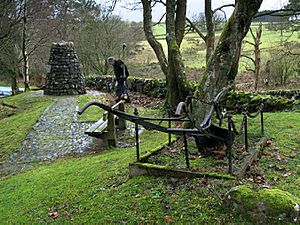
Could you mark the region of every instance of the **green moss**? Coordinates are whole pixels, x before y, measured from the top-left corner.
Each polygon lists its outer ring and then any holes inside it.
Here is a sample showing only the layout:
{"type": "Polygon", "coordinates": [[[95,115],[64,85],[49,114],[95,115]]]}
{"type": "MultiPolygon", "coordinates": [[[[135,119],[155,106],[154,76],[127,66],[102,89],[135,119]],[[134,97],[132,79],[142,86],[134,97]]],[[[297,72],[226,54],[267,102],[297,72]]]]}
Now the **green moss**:
{"type": "Polygon", "coordinates": [[[169,47],[172,51],[179,52],[179,48],[175,38],[171,38],[168,43],[169,43],[169,47]]]}
{"type": "Polygon", "coordinates": [[[263,189],[259,191],[259,196],[261,199],[261,201],[266,202],[271,207],[268,207],[268,213],[275,216],[279,214],[280,213],[293,213],[295,210],[294,206],[295,207],[296,205],[300,205],[300,199],[294,196],[288,192],[278,189],[263,189]]]}
{"type": "Polygon", "coordinates": [[[251,103],[260,101],[261,100],[261,96],[257,95],[258,96],[254,96],[250,101],[251,103]]]}
{"type": "Polygon", "coordinates": [[[278,189],[260,189],[254,190],[250,187],[246,185],[241,185],[243,186],[238,186],[232,189],[226,194],[226,198],[225,202],[227,206],[234,206],[234,210],[240,214],[247,216],[251,220],[256,222],[259,221],[269,221],[284,220],[293,221],[294,218],[296,218],[299,211],[300,199],[294,196],[288,192],[278,189]]]}
{"type": "Polygon", "coordinates": [[[204,172],[200,173],[207,177],[214,178],[223,179],[221,178],[228,179],[235,179],[234,177],[228,174],[225,174],[213,172],[204,172]]]}
{"type": "Polygon", "coordinates": [[[279,96],[275,96],[259,94],[254,92],[233,91],[228,93],[225,100],[226,104],[228,108],[234,108],[238,106],[245,108],[250,111],[257,111],[259,104],[257,103],[261,102],[265,105],[263,109],[266,113],[266,111],[278,111],[287,109],[291,109],[295,103],[295,101],[279,96]]]}
{"type": "MultiPolygon", "coordinates": [[[[195,177],[206,177],[220,179],[226,179],[233,180],[234,178],[234,177],[228,174],[223,174],[215,172],[204,172],[198,173],[200,172],[195,172],[195,177]]],[[[134,164],[145,168],[153,169],[166,170],[171,170],[174,168],[171,168],[167,165],[165,165],[165,166],[148,163],[140,163],[138,162],[134,164]]],[[[187,171],[187,178],[189,175],[190,171],[187,171]]],[[[177,170],[173,170],[174,174],[176,174],[177,170]]],[[[185,172],[184,170],[181,172],[185,172]]],[[[193,173],[192,171],[191,173],[193,173]]]]}
{"type": "Polygon", "coordinates": [[[135,164],[146,168],[161,169],[168,169],[167,166],[155,165],[156,164],[146,163],[135,163],[135,164]]]}

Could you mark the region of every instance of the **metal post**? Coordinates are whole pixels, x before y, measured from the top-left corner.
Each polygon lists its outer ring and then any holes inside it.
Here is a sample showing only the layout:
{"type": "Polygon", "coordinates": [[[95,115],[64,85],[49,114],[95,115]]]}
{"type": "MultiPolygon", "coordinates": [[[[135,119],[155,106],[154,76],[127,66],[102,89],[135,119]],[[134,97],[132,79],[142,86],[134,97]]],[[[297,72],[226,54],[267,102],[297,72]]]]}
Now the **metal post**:
{"type": "Polygon", "coordinates": [[[187,169],[190,169],[189,156],[187,145],[187,138],[185,132],[183,138],[184,136],[184,146],[185,156],[187,169]]]}
{"type": "Polygon", "coordinates": [[[228,144],[227,148],[228,162],[229,166],[228,170],[229,174],[232,174],[232,115],[230,114],[227,115],[228,119],[228,144]]]}
{"type": "MultiPolygon", "coordinates": [[[[139,134],[138,130],[139,131],[138,125],[135,121],[135,131],[136,147],[136,154],[137,160],[138,162],[140,158],[139,149],[139,136],[138,132],[139,134]]],[[[138,111],[136,107],[134,110],[134,115],[138,116],[138,111]]]]}
{"type": "Polygon", "coordinates": [[[193,111],[193,104],[192,106],[193,102],[192,96],[191,99],[190,97],[188,103],[190,106],[190,112],[192,115],[193,111]]]}
{"type": "MultiPolygon", "coordinates": [[[[190,114],[193,114],[193,99],[191,96],[188,101],[188,103],[190,106],[190,114]]],[[[195,120],[196,122],[195,117],[192,122],[191,120],[192,124],[191,123],[192,127],[195,127],[195,120]]]]}
{"type": "MultiPolygon", "coordinates": [[[[169,105],[167,109],[168,114],[168,118],[171,118],[171,109],[169,105]]],[[[171,144],[171,135],[172,134],[168,133],[168,143],[169,147],[171,144]]],[[[168,124],[168,128],[171,128],[171,122],[169,119],[168,124]]]]}
{"type": "Polygon", "coordinates": [[[245,148],[247,152],[248,150],[249,145],[248,142],[248,135],[247,122],[248,124],[247,119],[247,112],[243,112],[244,116],[244,134],[245,148]]]}
{"type": "Polygon", "coordinates": [[[260,112],[261,116],[261,131],[263,135],[264,133],[264,122],[263,111],[260,112]]]}

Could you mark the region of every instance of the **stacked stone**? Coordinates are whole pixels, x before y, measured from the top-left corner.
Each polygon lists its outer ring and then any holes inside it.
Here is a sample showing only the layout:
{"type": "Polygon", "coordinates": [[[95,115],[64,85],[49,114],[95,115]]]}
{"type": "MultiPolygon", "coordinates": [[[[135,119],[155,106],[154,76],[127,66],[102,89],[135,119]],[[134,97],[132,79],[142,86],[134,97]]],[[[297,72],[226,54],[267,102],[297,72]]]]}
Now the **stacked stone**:
{"type": "Polygon", "coordinates": [[[61,42],[59,43],[53,43],[51,49],[49,61],[49,65],[50,69],[46,77],[46,81],[45,85],[44,94],[49,95],[75,95],[82,94],[86,93],[84,77],[81,71],[79,61],[74,46],[72,42],[61,42]]]}

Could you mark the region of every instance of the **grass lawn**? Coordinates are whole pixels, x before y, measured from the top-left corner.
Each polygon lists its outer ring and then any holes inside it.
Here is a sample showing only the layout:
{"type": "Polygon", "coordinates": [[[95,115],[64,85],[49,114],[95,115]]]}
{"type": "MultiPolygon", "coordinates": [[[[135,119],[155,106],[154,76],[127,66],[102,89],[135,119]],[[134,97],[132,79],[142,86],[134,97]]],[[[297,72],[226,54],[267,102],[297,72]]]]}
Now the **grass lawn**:
{"type": "MultiPolygon", "coordinates": [[[[104,111],[100,108],[96,106],[91,106],[81,115],[77,115],[79,121],[96,121],[102,118],[104,111]]],[[[81,95],[77,97],[77,104],[81,109],[83,106],[83,105],[90,101],[98,101],[102,102],[104,101],[104,97],[100,96],[93,96],[85,95],[81,95]]]]}
{"type": "Polygon", "coordinates": [[[0,99],[0,165],[7,156],[14,152],[18,150],[22,141],[24,140],[26,135],[32,127],[37,121],[40,116],[48,106],[52,103],[53,99],[50,97],[45,96],[37,97],[29,97],[33,92],[29,92],[18,95],[0,99]]]}
{"type": "MultiPolygon", "coordinates": [[[[111,148],[93,155],[87,155],[58,159],[53,163],[37,167],[29,171],[7,177],[0,180],[0,223],[14,223],[37,224],[53,223],[57,224],[68,223],[104,224],[109,223],[120,224],[124,223],[135,224],[163,224],[170,221],[181,224],[191,223],[196,224],[252,224],[248,221],[223,210],[221,198],[234,185],[242,183],[248,183],[254,186],[259,184],[250,179],[232,181],[209,179],[189,179],[157,178],[144,176],[131,178],[128,177],[128,164],[135,161],[135,147],[129,148],[111,148]]],[[[298,152],[300,145],[298,138],[300,134],[300,112],[295,112],[265,113],[265,136],[272,138],[272,145],[264,149],[264,154],[258,164],[251,169],[253,173],[260,171],[266,182],[276,187],[290,192],[300,198],[300,156],[298,152]],[[282,166],[283,170],[276,171],[272,165],[282,166]]],[[[141,142],[140,146],[143,153],[167,143],[167,135],[154,131],[144,131],[141,137],[141,142]]],[[[255,138],[260,135],[259,126],[259,120],[249,121],[249,132],[250,138],[255,138]]],[[[141,115],[160,113],[154,109],[148,108],[139,110],[141,115]]],[[[125,139],[129,142],[134,143],[134,137],[127,135],[125,139]]],[[[86,102],[90,99],[83,96],[82,101],[86,102]]]]}

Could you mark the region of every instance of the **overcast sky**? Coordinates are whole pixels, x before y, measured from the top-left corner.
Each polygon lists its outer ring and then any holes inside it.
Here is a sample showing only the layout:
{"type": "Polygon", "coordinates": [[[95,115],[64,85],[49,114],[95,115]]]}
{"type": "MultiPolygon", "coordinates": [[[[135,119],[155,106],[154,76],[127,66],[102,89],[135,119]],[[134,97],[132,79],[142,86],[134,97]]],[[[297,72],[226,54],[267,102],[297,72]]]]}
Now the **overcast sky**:
{"type": "MultiPolygon", "coordinates": [[[[137,0],[119,0],[114,13],[115,15],[119,15],[121,17],[125,20],[132,21],[142,21],[142,11],[140,10],[133,11],[127,10],[123,7],[127,6],[127,8],[130,4],[130,3],[135,1],[137,0]]],[[[187,0],[187,13],[189,17],[190,17],[201,12],[204,12],[204,0],[187,0]]],[[[263,0],[262,6],[261,6],[260,10],[273,10],[281,8],[283,5],[287,4],[288,0],[263,0]]],[[[165,8],[161,7],[156,7],[153,11],[153,21],[158,21],[163,13],[165,8]]],[[[234,0],[212,0],[213,9],[226,4],[234,3],[234,0]]],[[[232,11],[233,9],[234,8],[230,7],[225,10],[229,17],[229,15],[232,11]]],[[[98,0],[96,1],[100,2],[103,0],[98,0]]]]}

